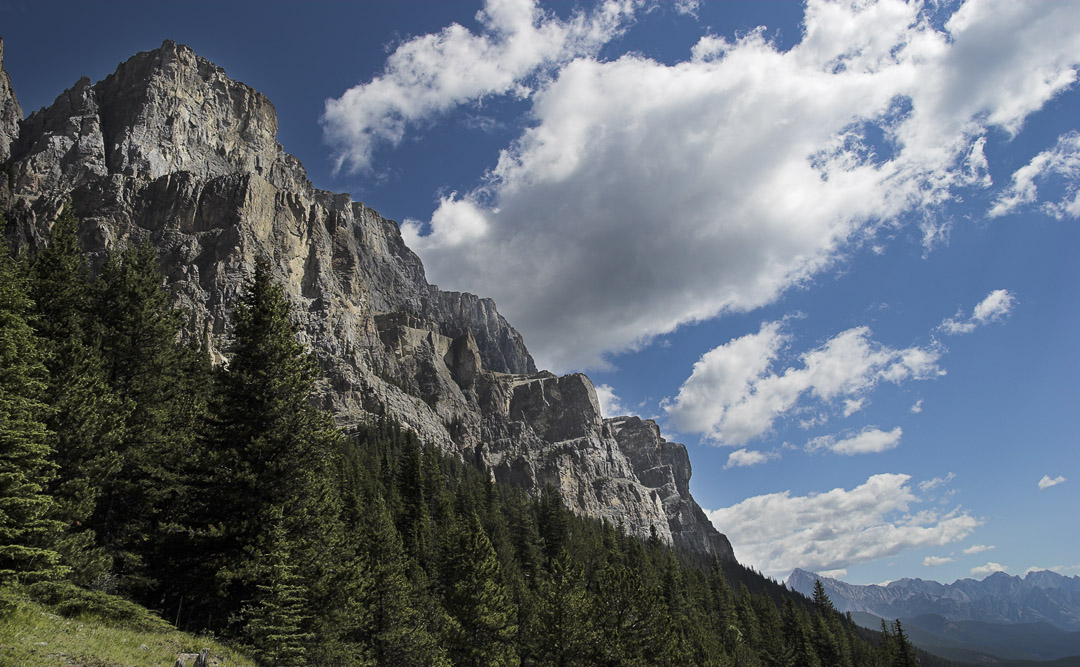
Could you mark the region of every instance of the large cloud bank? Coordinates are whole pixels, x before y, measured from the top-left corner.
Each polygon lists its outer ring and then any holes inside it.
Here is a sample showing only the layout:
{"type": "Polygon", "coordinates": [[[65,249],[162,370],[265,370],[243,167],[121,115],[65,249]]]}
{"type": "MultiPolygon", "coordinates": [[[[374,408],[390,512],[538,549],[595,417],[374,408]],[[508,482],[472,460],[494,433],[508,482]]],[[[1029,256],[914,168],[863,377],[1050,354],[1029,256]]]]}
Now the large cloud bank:
{"type": "Polygon", "coordinates": [[[913,511],[913,506],[924,501],[908,485],[911,476],[901,474],[876,474],[851,490],[840,488],[799,497],[786,492],[752,497],[730,507],[706,512],[714,525],[729,537],[741,562],[751,563],[767,575],[783,576],[798,567],[821,573],[833,571],[841,576],[848,567],[896,554],[907,549],[944,546],[966,538],[981,522],[968,513],[957,509],[944,512],[932,509],[913,511]]]}
{"type": "MultiPolygon", "coordinates": [[[[988,188],[984,145],[991,130],[1016,133],[1030,114],[1076,81],[1080,53],[1080,4],[976,0],[959,5],[944,23],[934,22],[920,4],[894,1],[840,3],[813,0],[807,4],[801,41],[782,52],[759,30],[732,40],[707,36],[692,47],[685,61],[667,65],[632,54],[605,62],[596,55],[602,44],[627,30],[635,6],[609,2],[565,20],[546,14],[524,0],[491,0],[484,11],[481,35],[456,26],[406,42],[391,55],[384,74],[327,103],[326,128],[344,164],[367,169],[374,151],[453,108],[496,94],[531,99],[531,126],[504,150],[481,188],[444,197],[428,222],[406,221],[406,242],[421,255],[433,283],[492,296],[523,335],[540,364],[558,371],[603,366],[606,354],[636,348],[682,324],[767,304],[889,225],[921,219],[928,243],[941,231],[928,212],[963,188],[988,188]]],[[[1023,174],[999,208],[1030,198],[1023,174]]]]}

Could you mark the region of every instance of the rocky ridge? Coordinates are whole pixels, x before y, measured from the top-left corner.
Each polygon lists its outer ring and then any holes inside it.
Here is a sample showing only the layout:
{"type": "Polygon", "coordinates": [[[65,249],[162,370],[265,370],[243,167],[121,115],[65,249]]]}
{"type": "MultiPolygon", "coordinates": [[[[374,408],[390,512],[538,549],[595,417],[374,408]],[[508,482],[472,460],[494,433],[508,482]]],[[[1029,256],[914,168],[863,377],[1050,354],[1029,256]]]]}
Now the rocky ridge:
{"type": "Polygon", "coordinates": [[[50,105],[24,119],[3,66],[0,40],[0,155],[7,177],[0,190],[9,243],[32,251],[47,242],[52,221],[68,200],[82,221],[81,240],[92,262],[99,262],[108,247],[150,241],[157,248],[175,304],[186,312],[185,335],[205,339],[219,360],[228,346],[230,311],[258,257],[268,257],[292,302],[302,341],[315,353],[326,379],[320,389],[322,402],[345,428],[387,413],[446,451],[486,464],[497,478],[534,491],[553,483],[575,511],[607,519],[643,536],[653,528],[662,539],[695,551],[734,558],[729,542],[711,525],[689,492],[690,465],[685,446],[664,441],[655,422],[634,417],[602,418],[592,382],[581,373],[561,377],[538,371],[521,338],[489,300],[428,285],[420,259],[404,244],[397,224],[347,196],[314,188],[301,164],[276,142],[277,116],[271,101],[184,46],[166,40],[159,49],[134,55],[98,84],[83,78],[50,105]]]}
{"type": "Polygon", "coordinates": [[[815,580],[820,579],[826,592],[839,611],[867,612],[885,618],[909,618],[927,614],[939,615],[951,621],[973,621],[1008,624],[1045,622],[1067,631],[1080,631],[1080,577],[1067,577],[1051,571],[1032,571],[1023,578],[997,572],[980,581],[972,579],[960,579],[949,585],[927,580],[906,578],[884,585],[854,585],[795,568],[787,581],[787,588],[811,596],[815,580]]]}

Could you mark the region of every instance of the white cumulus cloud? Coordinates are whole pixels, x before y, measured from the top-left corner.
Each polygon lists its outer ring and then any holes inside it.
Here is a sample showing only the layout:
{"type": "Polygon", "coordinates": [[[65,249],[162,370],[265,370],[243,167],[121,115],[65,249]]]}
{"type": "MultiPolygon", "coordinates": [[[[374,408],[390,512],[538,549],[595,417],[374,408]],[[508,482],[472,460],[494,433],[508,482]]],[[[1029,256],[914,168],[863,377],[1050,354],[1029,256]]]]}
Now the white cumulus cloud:
{"type": "Polygon", "coordinates": [[[979,326],[992,322],[1000,322],[1011,313],[1016,301],[1015,294],[1005,289],[998,289],[992,291],[974,307],[972,315],[967,318],[960,309],[956,315],[943,321],[939,328],[946,333],[954,335],[970,333],[979,326]]]}
{"type": "MultiPolygon", "coordinates": [[[[694,365],[691,375],[683,384],[675,398],[663,406],[677,430],[701,433],[714,443],[734,445],[745,443],[769,431],[775,421],[795,409],[801,401],[812,400],[826,403],[843,398],[845,413],[852,401],[862,402],[859,397],[882,381],[897,383],[910,379],[927,379],[943,373],[937,364],[941,352],[936,347],[895,349],[872,340],[869,327],[858,327],[839,333],[821,346],[800,355],[801,365],[773,371],[772,366],[790,339],[780,322],[764,323],[758,332],[734,339],[705,353],[694,365]]],[[[851,454],[859,447],[871,447],[871,439],[881,444],[889,440],[867,432],[861,441],[844,444],[851,454]]],[[[889,434],[894,446],[900,435],[899,428],[889,434]]]]}
{"type": "Polygon", "coordinates": [[[945,564],[956,561],[955,559],[950,557],[928,556],[923,559],[924,566],[931,567],[939,566],[945,564]]]}
{"type": "Polygon", "coordinates": [[[539,364],[558,371],[604,366],[607,354],[635,349],[683,324],[759,307],[832,265],[856,246],[877,238],[876,230],[916,218],[951,198],[956,188],[986,187],[983,146],[990,131],[1018,132],[1028,116],[1075,81],[1080,55],[1080,4],[976,0],[959,5],[942,26],[918,4],[889,0],[853,3],[807,2],[801,40],[783,51],[758,29],[732,39],[712,35],[698,42],[682,62],[662,63],[634,54],[601,61],[595,48],[624,27],[628,10],[602,8],[563,22],[525,2],[489,4],[480,36],[455,26],[408,42],[392,55],[384,74],[327,107],[328,132],[346,163],[369,165],[371,146],[397,141],[419,119],[485,94],[529,94],[531,125],[500,153],[497,164],[477,189],[445,197],[430,222],[404,226],[407,243],[420,255],[433,283],[491,296],[524,336],[539,364]]]}
{"type": "Polygon", "coordinates": [[[988,545],[976,544],[964,549],[963,553],[967,555],[972,555],[995,549],[997,547],[993,545],[988,545]]]}
{"type": "Polygon", "coordinates": [[[625,415],[629,412],[611,386],[607,384],[602,384],[594,387],[601,410],[601,414],[605,417],[613,417],[625,415]]]}
{"type": "Polygon", "coordinates": [[[1048,475],[1044,475],[1038,482],[1038,488],[1041,490],[1066,482],[1066,478],[1063,476],[1059,476],[1052,478],[1048,475]]]}
{"type": "Polygon", "coordinates": [[[1010,187],[1000,195],[989,212],[990,217],[998,217],[1015,211],[1025,205],[1038,201],[1038,182],[1044,182],[1053,176],[1061,177],[1064,193],[1059,200],[1043,202],[1041,209],[1059,220],[1065,217],[1080,218],[1080,132],[1071,131],[1059,137],[1054,147],[1035,156],[1030,162],[1013,173],[1010,187]]]}
{"type": "Polygon", "coordinates": [[[729,469],[733,467],[746,467],[760,464],[780,457],[779,453],[758,451],[741,448],[731,453],[723,469],[729,469]]]}
{"type": "Polygon", "coordinates": [[[998,572],[1007,572],[1009,568],[1007,566],[993,562],[988,562],[984,565],[971,568],[970,573],[975,576],[986,576],[998,572]]]}
{"type": "Polygon", "coordinates": [[[848,417],[859,411],[864,407],[866,400],[865,398],[861,398],[857,399],[845,399],[844,404],[843,413],[844,417],[848,417]]]}
{"type": "Polygon", "coordinates": [[[833,435],[820,436],[809,440],[805,450],[812,452],[824,449],[838,454],[851,455],[869,453],[879,453],[897,447],[903,432],[899,426],[887,432],[872,426],[868,426],[855,435],[840,439],[833,435]]]}
{"type": "Polygon", "coordinates": [[[322,120],[327,140],[337,147],[337,164],[356,170],[371,169],[374,151],[383,146],[396,146],[411,129],[462,104],[495,95],[528,96],[532,92],[527,81],[540,71],[596,52],[602,45],[621,33],[633,15],[634,3],[606,1],[589,13],[577,12],[569,20],[561,20],[540,8],[534,0],[488,0],[477,16],[482,31],[478,35],[455,23],[437,33],[414,37],[399,45],[388,58],[382,73],[371,81],[349,89],[340,98],[327,100],[322,120]]]}
{"type": "Polygon", "coordinates": [[[912,506],[922,501],[908,485],[909,474],[877,474],[851,490],[840,488],[804,496],[792,496],[789,491],[752,497],[732,506],[707,512],[712,523],[730,539],[741,562],[750,563],[768,575],[781,576],[797,567],[820,573],[876,560],[913,548],[940,547],[966,538],[980,522],[960,507],[947,512],[932,510],[912,511],[912,506]]]}

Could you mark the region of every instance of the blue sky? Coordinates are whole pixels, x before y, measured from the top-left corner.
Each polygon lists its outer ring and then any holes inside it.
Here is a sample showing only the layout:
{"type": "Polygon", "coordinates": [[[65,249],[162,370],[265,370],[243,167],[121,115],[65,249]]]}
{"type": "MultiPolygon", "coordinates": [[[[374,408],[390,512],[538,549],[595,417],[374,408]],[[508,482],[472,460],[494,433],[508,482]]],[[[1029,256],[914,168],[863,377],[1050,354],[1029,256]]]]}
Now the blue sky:
{"type": "Polygon", "coordinates": [[[537,5],[527,0],[409,3],[71,3],[0,0],[0,34],[6,42],[6,65],[26,113],[47,104],[82,74],[99,81],[134,52],[156,48],[165,37],[184,43],[271,98],[278,111],[281,143],[303,161],[316,187],[349,193],[397,221],[437,285],[493,297],[544,368],[588,371],[610,415],[630,413],[658,419],[667,438],[687,443],[694,467],[692,491],[744,562],[781,579],[796,565],[862,584],[912,577],[942,580],[1043,567],[1080,574],[1080,436],[1080,83],[1080,4],[1047,2],[837,3],[621,2],[537,5]]]}

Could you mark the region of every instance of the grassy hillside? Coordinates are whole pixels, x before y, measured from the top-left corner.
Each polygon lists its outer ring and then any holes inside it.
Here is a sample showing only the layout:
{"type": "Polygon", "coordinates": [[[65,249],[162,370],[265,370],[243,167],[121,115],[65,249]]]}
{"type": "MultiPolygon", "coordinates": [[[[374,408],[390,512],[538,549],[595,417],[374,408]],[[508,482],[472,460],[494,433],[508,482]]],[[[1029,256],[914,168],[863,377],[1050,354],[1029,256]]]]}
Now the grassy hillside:
{"type": "Polygon", "coordinates": [[[70,588],[60,590],[54,587],[33,590],[5,588],[2,594],[0,626],[0,665],[26,667],[156,667],[174,664],[179,653],[195,653],[204,648],[210,648],[211,663],[223,667],[254,667],[255,662],[235,650],[207,638],[179,631],[144,608],[117,597],[70,588]]]}

